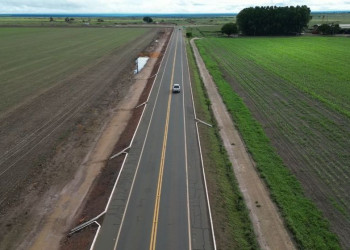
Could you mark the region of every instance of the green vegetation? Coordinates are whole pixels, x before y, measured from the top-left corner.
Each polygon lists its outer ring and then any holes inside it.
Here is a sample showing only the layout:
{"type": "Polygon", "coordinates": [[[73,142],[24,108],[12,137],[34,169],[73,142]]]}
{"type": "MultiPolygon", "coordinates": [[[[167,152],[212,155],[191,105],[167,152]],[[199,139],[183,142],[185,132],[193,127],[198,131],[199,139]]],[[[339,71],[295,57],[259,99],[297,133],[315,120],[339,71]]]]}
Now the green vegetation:
{"type": "Polygon", "coordinates": [[[186,28],[186,31],[189,31],[193,33],[193,37],[219,37],[223,36],[222,31],[221,32],[222,25],[214,25],[212,26],[208,26],[190,27],[186,28]]]}
{"type": "MultiPolygon", "coordinates": [[[[211,128],[199,125],[199,128],[202,145],[206,145],[202,149],[209,190],[210,199],[212,204],[212,209],[216,238],[218,249],[258,249],[257,244],[246,207],[233,172],[232,167],[221,141],[217,127],[211,128]]],[[[209,122],[215,125],[215,119],[208,107],[209,101],[207,97],[195,63],[191,48],[187,45],[189,64],[191,71],[191,78],[197,115],[199,118],[209,122]]]]}
{"type": "MultiPolygon", "coordinates": [[[[238,39],[233,42],[229,40],[210,40],[215,42],[214,46],[218,46],[227,51],[232,51],[232,56],[244,57],[276,75],[286,80],[308,94],[338,111],[350,117],[350,81],[348,71],[350,63],[349,39],[341,37],[299,37],[295,38],[270,38],[248,39],[238,39]],[[295,71],[301,73],[296,75],[295,71]],[[232,42],[235,45],[233,49],[232,42]]],[[[199,27],[192,30],[194,37],[211,37],[218,36],[218,29],[214,27],[199,27]]]]}
{"type": "Polygon", "coordinates": [[[233,34],[237,34],[238,32],[238,28],[236,24],[234,23],[227,23],[222,26],[221,31],[222,33],[227,35],[228,36],[232,35],[233,34]]]}
{"type": "Polygon", "coordinates": [[[153,21],[153,19],[151,17],[147,16],[146,15],[143,19],[144,22],[148,23],[152,23],[153,21]]]}
{"type": "Polygon", "coordinates": [[[311,13],[312,18],[310,22],[309,23],[309,27],[316,24],[331,23],[346,24],[350,24],[350,12],[343,12],[341,13],[311,13]]]}
{"type": "MultiPolygon", "coordinates": [[[[218,87],[219,91],[241,134],[256,164],[261,176],[269,187],[272,197],[276,202],[289,229],[299,247],[305,249],[340,249],[338,237],[330,231],[329,224],[320,211],[306,196],[300,183],[285,165],[284,160],[290,159],[290,152],[295,157],[288,167],[300,173],[299,177],[306,175],[321,179],[322,190],[327,186],[326,194],[328,198],[335,197],[333,201],[342,213],[349,213],[347,196],[349,173],[349,158],[345,148],[350,148],[349,142],[350,130],[345,114],[349,112],[350,79],[346,69],[349,69],[348,39],[344,38],[329,40],[331,38],[290,38],[230,39],[209,38],[196,41],[203,58],[218,87]],[[314,100],[309,95],[325,103],[327,107],[309,106],[314,100]],[[332,111],[339,112],[336,119],[331,115],[332,111]],[[236,91],[245,97],[243,101],[236,91]],[[266,137],[267,130],[272,139],[266,137]],[[253,112],[248,109],[247,103],[253,112]],[[282,161],[280,155],[284,156],[282,161]]],[[[311,190],[305,189],[315,199],[320,198],[325,203],[319,195],[323,195],[315,185],[311,190]]],[[[313,179],[309,179],[305,182],[316,183],[313,179]]],[[[337,230],[335,221],[333,228],[337,230]]],[[[344,215],[343,220],[349,220],[344,215]]]]}
{"type": "Polygon", "coordinates": [[[148,29],[143,28],[121,29],[99,29],[77,28],[72,29],[60,28],[55,29],[49,28],[0,28],[0,90],[0,113],[1,113],[44,89],[52,86],[57,83],[68,75],[85,66],[99,58],[143,35],[148,29]]]}
{"type": "Polygon", "coordinates": [[[319,32],[324,35],[332,35],[340,33],[341,29],[339,25],[340,24],[334,24],[336,25],[330,24],[321,24],[318,29],[319,32]]]}
{"type": "MultiPolygon", "coordinates": [[[[210,23],[208,19],[197,19],[195,25],[187,25],[191,23],[181,23],[182,25],[186,25],[187,30],[193,33],[193,37],[218,37],[222,36],[221,31],[222,26],[225,24],[225,19],[217,18],[215,22],[210,23]]],[[[310,30],[305,32],[311,32],[313,25],[318,24],[318,25],[323,24],[350,24],[350,13],[311,13],[312,19],[309,21],[308,26],[310,30]]],[[[226,18],[227,22],[231,22],[236,23],[236,17],[226,18]]]]}
{"type": "Polygon", "coordinates": [[[285,80],[294,85],[301,90],[338,111],[350,117],[350,80],[348,72],[350,65],[350,50],[348,50],[350,43],[349,38],[337,37],[333,38],[329,37],[297,37],[299,38],[253,39],[239,39],[234,42],[234,49],[230,41],[217,40],[219,46],[223,46],[224,50],[234,51],[235,54],[244,57],[285,80]]]}
{"type": "Polygon", "coordinates": [[[269,35],[288,35],[294,33],[300,33],[307,25],[311,18],[310,13],[310,9],[305,5],[293,7],[295,6],[278,7],[274,6],[258,7],[251,7],[241,10],[237,16],[237,23],[240,30],[243,34],[252,36],[269,35]]]}

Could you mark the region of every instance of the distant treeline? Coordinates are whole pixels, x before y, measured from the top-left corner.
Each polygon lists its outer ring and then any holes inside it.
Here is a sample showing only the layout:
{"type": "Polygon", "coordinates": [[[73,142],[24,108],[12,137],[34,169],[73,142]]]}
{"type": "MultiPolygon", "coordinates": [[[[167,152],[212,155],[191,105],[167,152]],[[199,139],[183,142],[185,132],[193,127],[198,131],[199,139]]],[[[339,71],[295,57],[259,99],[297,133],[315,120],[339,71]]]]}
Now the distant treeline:
{"type": "Polygon", "coordinates": [[[302,32],[303,28],[307,26],[312,17],[310,14],[310,8],[304,5],[302,6],[278,7],[274,6],[262,7],[254,7],[246,8],[239,12],[237,16],[237,23],[241,32],[246,35],[286,35],[291,34],[298,33],[302,32]]]}

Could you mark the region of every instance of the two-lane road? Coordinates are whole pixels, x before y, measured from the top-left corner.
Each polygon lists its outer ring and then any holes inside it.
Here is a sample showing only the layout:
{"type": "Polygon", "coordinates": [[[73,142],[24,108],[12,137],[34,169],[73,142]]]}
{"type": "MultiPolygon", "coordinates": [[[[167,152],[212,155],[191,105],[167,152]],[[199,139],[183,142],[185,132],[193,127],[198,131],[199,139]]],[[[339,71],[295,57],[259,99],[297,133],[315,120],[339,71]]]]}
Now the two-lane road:
{"type": "Polygon", "coordinates": [[[199,146],[197,138],[188,67],[182,30],[175,29],[162,62],[139,127],[136,133],[134,141],[121,173],[95,244],[93,249],[214,249],[214,246],[203,180],[199,146]],[[172,87],[173,83],[179,83],[182,91],[178,94],[172,94],[172,87]]]}

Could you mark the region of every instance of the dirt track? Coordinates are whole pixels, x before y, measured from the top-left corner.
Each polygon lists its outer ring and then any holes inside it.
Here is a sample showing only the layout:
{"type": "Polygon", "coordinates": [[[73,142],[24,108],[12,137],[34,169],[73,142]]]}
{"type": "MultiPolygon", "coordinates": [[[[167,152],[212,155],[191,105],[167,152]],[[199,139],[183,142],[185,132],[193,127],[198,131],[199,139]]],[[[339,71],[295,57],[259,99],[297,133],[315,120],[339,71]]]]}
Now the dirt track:
{"type": "Polygon", "coordinates": [[[58,197],[54,195],[38,210],[35,206],[39,201],[44,192],[50,189],[52,194],[56,193],[71,179],[100,132],[106,118],[110,116],[111,111],[126,93],[129,89],[134,61],[137,56],[155,37],[158,30],[154,29],[144,37],[116,50],[112,53],[101,58],[93,64],[87,66],[39,96],[34,97],[30,102],[1,118],[0,123],[0,152],[3,152],[0,159],[0,235],[1,249],[15,249],[22,237],[33,229],[31,223],[40,221],[44,213],[51,209],[52,204],[58,197]]]}

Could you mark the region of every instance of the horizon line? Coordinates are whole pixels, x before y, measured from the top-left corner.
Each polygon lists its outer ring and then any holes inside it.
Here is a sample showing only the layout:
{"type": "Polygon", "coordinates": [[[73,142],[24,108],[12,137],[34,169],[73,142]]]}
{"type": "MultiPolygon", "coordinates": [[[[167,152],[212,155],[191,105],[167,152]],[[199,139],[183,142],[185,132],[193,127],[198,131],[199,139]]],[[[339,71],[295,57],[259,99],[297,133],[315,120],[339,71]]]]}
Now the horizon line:
{"type": "MultiPolygon", "coordinates": [[[[19,15],[33,15],[38,16],[43,15],[41,16],[56,15],[76,15],[80,16],[87,15],[102,15],[104,16],[109,15],[113,16],[118,15],[131,17],[129,16],[138,16],[149,15],[159,16],[180,15],[236,15],[239,13],[231,12],[209,12],[197,13],[199,12],[180,13],[176,12],[172,13],[134,13],[130,12],[112,13],[100,13],[96,12],[86,13],[81,12],[81,13],[72,12],[68,12],[52,13],[46,12],[48,13],[0,13],[0,16],[19,15]]],[[[311,15],[313,13],[350,13],[350,10],[336,10],[326,11],[319,10],[321,11],[311,11],[311,15]]]]}

